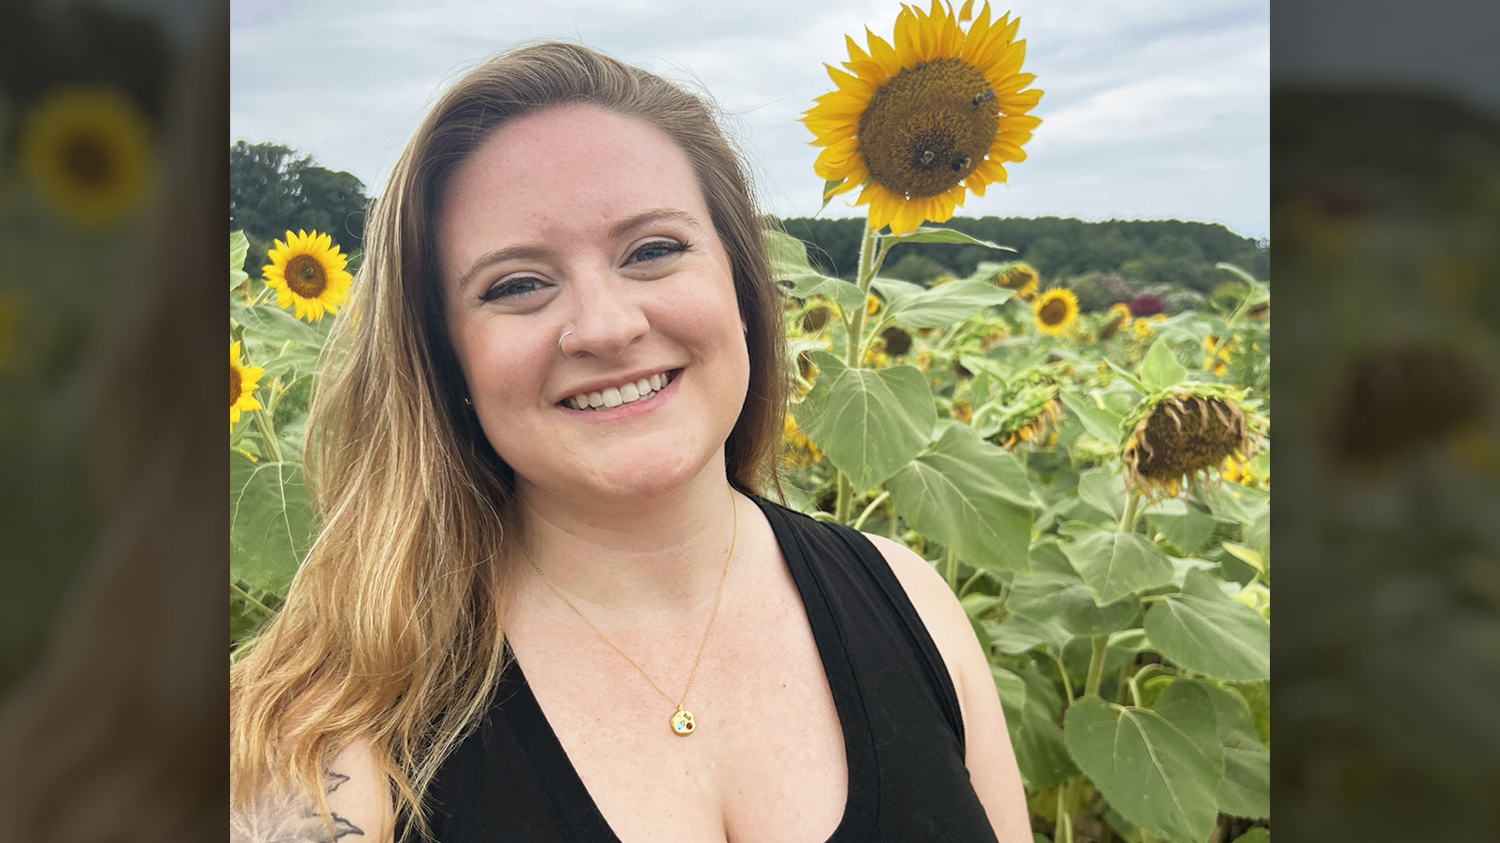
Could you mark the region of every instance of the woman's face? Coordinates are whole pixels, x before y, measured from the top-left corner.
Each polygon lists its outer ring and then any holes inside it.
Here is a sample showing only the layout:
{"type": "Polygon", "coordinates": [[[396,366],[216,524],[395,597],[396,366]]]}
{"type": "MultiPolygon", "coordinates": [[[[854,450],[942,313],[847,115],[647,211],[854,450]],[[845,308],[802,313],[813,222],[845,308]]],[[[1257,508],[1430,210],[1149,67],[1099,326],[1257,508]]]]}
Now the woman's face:
{"type": "Polygon", "coordinates": [[[688,160],[668,136],[649,124],[589,106],[553,107],[506,123],[454,172],[439,210],[437,235],[449,330],[478,421],[496,452],[514,469],[522,496],[541,491],[557,495],[653,495],[677,489],[718,461],[746,397],[749,364],[731,270],[688,160]]]}

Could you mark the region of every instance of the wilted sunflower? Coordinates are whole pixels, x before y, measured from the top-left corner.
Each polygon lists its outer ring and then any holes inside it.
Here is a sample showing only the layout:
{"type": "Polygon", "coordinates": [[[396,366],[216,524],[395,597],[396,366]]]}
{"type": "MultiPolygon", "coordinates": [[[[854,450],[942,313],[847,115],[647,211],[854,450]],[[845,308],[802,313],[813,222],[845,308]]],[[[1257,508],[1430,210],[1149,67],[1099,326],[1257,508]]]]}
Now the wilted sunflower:
{"type": "Polygon", "coordinates": [[[824,199],[862,187],[856,204],[869,205],[869,226],[876,231],[888,225],[894,235],[915,231],[924,220],[942,222],[950,219],[969,191],[981,197],[990,184],[1007,181],[1004,163],[1025,161],[1024,146],[1041,120],[1026,114],[1040,102],[1041,90],[1022,90],[1034,80],[1034,74],[1020,73],[1026,42],[1013,40],[1019,23],[1007,14],[992,22],[988,2],[965,31],[974,2],[969,0],[956,16],[951,6],[934,0],[929,11],[903,5],[894,27],[894,45],[867,30],[868,54],[846,35],[850,60],[842,64],[849,72],[827,67],[837,90],[817,98],[817,105],[800,118],[815,136],[812,145],[824,147],[814,164],[815,173],[832,184],[824,199]]]}
{"type": "Polygon", "coordinates": [[[239,422],[241,413],[261,409],[260,403],[254,398],[253,394],[264,371],[262,367],[242,367],[240,363],[241,342],[233,342],[230,349],[231,366],[230,371],[230,414],[231,426],[239,422]]]}
{"type": "Polygon", "coordinates": [[[1067,288],[1053,288],[1042,294],[1033,304],[1034,320],[1039,332],[1054,336],[1059,336],[1065,333],[1076,319],[1079,311],[1076,296],[1067,288]]]}
{"type": "Polygon", "coordinates": [[[1264,422],[1243,404],[1244,392],[1213,384],[1183,384],[1143,400],[1124,422],[1132,429],[1122,454],[1127,485],[1152,497],[1169,497],[1221,471],[1231,457],[1243,463],[1256,454],[1264,422]]]}
{"type": "Polygon", "coordinates": [[[997,272],[994,282],[997,286],[1014,291],[1015,298],[1025,301],[1031,300],[1037,293],[1040,275],[1036,269],[1027,263],[1018,261],[1007,265],[997,272]]]}
{"type": "Polygon", "coordinates": [[[1013,449],[1020,443],[1055,445],[1057,439],[1055,430],[1056,424],[1061,414],[1061,406],[1055,398],[1046,398],[1037,409],[1035,405],[1018,417],[1013,415],[1011,421],[1002,427],[1001,442],[1006,449],[1013,449]],[[1016,419],[1022,420],[1018,427],[1013,424],[1016,419]],[[1015,429],[1007,431],[1011,426],[1015,429]]]}
{"type": "Polygon", "coordinates": [[[94,227],[113,222],[135,206],[145,191],[152,152],[149,122],[128,96],[107,88],[69,88],[51,94],[27,114],[19,142],[19,161],[47,200],[83,226],[94,227]]]}
{"type": "Polygon", "coordinates": [[[353,277],[345,270],[346,260],[327,234],[299,232],[295,235],[286,231],[286,243],[278,239],[268,254],[271,263],[263,268],[267,285],[277,291],[278,306],[284,309],[294,305],[296,318],[320,322],[325,312],[334,314],[347,296],[353,277]]]}
{"type": "Polygon", "coordinates": [[[1106,312],[1105,319],[1100,328],[1098,339],[1102,342],[1111,339],[1130,324],[1131,316],[1128,306],[1122,303],[1116,303],[1106,312]]]}

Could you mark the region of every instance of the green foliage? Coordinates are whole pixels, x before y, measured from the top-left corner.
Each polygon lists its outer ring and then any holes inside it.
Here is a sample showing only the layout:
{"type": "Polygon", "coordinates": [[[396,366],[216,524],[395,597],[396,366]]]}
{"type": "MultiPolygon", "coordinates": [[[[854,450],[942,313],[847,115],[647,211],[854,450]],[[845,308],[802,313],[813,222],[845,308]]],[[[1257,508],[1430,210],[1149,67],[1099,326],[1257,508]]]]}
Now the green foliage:
{"type": "MultiPolygon", "coordinates": [[[[334,241],[350,252],[361,247],[365,212],[369,201],[362,182],[350,173],[318,167],[310,155],[298,155],[289,147],[271,143],[250,144],[239,140],[230,148],[230,226],[244,231],[253,246],[252,252],[259,262],[274,239],[283,238],[286,231],[315,230],[330,234],[334,241]]],[[[259,264],[253,264],[252,273],[258,276],[259,264]]]]}

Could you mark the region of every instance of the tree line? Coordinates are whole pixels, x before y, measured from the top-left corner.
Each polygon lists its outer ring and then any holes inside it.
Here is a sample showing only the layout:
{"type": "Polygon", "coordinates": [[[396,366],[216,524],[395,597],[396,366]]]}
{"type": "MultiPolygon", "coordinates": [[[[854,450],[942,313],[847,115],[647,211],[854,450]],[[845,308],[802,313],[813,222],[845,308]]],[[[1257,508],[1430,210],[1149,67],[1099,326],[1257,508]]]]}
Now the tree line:
{"type": "MultiPolygon", "coordinates": [[[[1219,224],[1173,220],[1088,222],[1069,218],[987,218],[956,217],[943,225],[1017,251],[1013,254],[971,245],[905,243],[882,274],[924,284],[942,275],[966,277],[983,261],[1023,260],[1039,271],[1044,287],[1067,286],[1075,291],[1084,310],[1096,310],[1141,293],[1162,295],[1174,310],[1200,306],[1231,280],[1213,264],[1229,262],[1264,280],[1270,277],[1270,243],[1238,235],[1219,224]]],[[[252,256],[261,255],[289,229],[327,232],[346,254],[359,253],[369,198],[361,181],[351,174],[320,167],[311,157],[279,144],[236,142],[230,148],[230,225],[249,236],[252,256]]],[[[809,258],[827,274],[853,279],[864,219],[787,218],[778,221],[786,232],[808,243],[809,258]]]]}

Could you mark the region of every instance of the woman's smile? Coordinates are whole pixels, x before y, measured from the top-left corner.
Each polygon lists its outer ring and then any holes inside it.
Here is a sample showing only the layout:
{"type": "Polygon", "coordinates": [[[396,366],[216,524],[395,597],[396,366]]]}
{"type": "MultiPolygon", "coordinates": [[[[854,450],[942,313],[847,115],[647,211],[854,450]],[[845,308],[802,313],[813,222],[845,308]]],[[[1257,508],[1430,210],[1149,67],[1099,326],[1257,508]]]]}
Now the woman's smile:
{"type": "Polygon", "coordinates": [[[608,415],[611,419],[628,417],[612,411],[647,403],[661,396],[676,380],[682,369],[670,369],[635,379],[628,378],[616,384],[599,388],[588,388],[564,400],[561,404],[565,408],[594,415],[608,415]]]}

